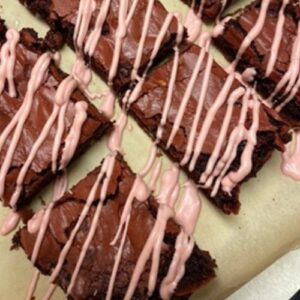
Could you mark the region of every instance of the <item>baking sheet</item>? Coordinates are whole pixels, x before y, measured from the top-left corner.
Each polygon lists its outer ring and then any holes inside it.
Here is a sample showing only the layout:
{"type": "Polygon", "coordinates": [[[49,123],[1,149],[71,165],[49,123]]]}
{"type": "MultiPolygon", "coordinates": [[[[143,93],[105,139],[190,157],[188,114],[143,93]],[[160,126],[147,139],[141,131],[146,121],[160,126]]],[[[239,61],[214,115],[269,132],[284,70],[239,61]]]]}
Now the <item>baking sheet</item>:
{"type": "MultiPolygon", "coordinates": [[[[300,184],[285,177],[280,173],[280,157],[278,152],[259,174],[257,178],[243,185],[241,193],[242,208],[239,216],[233,217],[224,216],[203,197],[203,211],[198,223],[195,238],[201,248],[209,250],[218,263],[218,278],[195,294],[191,299],[198,300],[223,299],[275,261],[285,253],[297,247],[300,243],[300,228],[299,224],[300,204],[300,184]]],[[[11,236],[0,238],[0,300],[23,300],[34,270],[22,251],[9,251],[11,244],[11,236]]],[[[134,171],[140,170],[146,160],[150,145],[150,140],[131,119],[124,137],[123,147],[125,154],[125,158],[134,171]]],[[[23,27],[33,27],[43,36],[47,30],[46,26],[28,13],[25,8],[21,6],[17,0],[0,0],[0,16],[6,20],[7,25],[15,27],[19,29],[23,27]]],[[[105,140],[102,140],[71,166],[69,173],[69,186],[73,185],[83,177],[99,163],[106,153],[105,140]]],[[[74,53],[66,47],[63,51],[62,68],[68,72],[74,59],[74,53]]],[[[187,8],[176,0],[162,0],[163,4],[170,10],[186,12],[187,8]]],[[[51,196],[51,187],[47,187],[36,200],[34,204],[35,209],[40,206],[40,199],[49,200],[51,196]]],[[[42,299],[48,283],[48,278],[42,278],[38,286],[37,299],[42,299]]],[[[105,89],[105,85],[95,76],[90,89],[98,92],[105,89]]],[[[0,207],[0,225],[9,211],[9,210],[0,207]]],[[[221,55],[213,51],[214,56],[219,63],[224,64],[224,60],[221,55]]],[[[58,290],[52,299],[58,300],[64,299],[62,293],[58,290]]],[[[164,169],[169,165],[169,161],[164,158],[164,169]]],[[[238,6],[244,5],[244,1],[239,1],[238,6]]]]}

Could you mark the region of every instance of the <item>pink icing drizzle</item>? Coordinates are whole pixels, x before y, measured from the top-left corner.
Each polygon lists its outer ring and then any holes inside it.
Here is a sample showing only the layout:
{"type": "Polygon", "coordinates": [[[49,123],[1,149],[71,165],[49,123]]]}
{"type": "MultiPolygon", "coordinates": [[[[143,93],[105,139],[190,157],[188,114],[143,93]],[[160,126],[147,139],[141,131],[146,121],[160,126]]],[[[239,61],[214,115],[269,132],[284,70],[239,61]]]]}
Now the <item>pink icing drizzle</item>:
{"type": "Polygon", "coordinates": [[[44,53],[38,60],[33,68],[31,76],[28,85],[26,94],[23,103],[18,111],[2,133],[0,137],[0,152],[8,136],[14,129],[13,135],[0,171],[0,197],[3,197],[5,184],[5,179],[8,171],[12,162],[14,154],[22,133],[23,128],[28,117],[30,113],[35,94],[38,89],[41,85],[45,79],[47,74],[48,68],[51,61],[51,55],[48,53],[44,53]]]}
{"type": "Polygon", "coordinates": [[[178,184],[179,172],[177,167],[173,166],[172,168],[164,173],[161,180],[161,186],[160,193],[158,197],[159,207],[156,221],[154,226],[140,255],[131,278],[129,286],[124,299],[128,300],[132,298],[140,277],[144,269],[146,263],[149,259],[152,252],[152,260],[148,286],[148,295],[151,296],[155,288],[159,265],[160,254],[165,230],[168,220],[175,215],[174,206],[178,196],[179,188],[178,184]]]}
{"type": "Polygon", "coordinates": [[[282,158],[281,171],[282,169],[283,174],[295,180],[300,181],[300,130],[296,131],[294,135],[295,141],[294,149],[292,152],[288,149],[283,153],[282,158]]]}
{"type": "Polygon", "coordinates": [[[271,0],[263,0],[261,3],[261,7],[259,15],[257,20],[255,24],[244,39],[239,49],[235,59],[234,60],[228,68],[229,73],[233,72],[236,66],[242,57],[245,51],[250,45],[255,38],[259,35],[264,25],[268,8],[271,0]]]}
{"type": "Polygon", "coordinates": [[[190,180],[184,186],[185,190],[179,208],[176,213],[175,218],[177,222],[181,227],[181,231],[176,240],[175,248],[175,252],[167,275],[163,280],[160,289],[160,295],[162,299],[170,299],[176,288],[179,282],[184,275],[185,271],[185,264],[188,259],[192,253],[195,244],[194,240],[192,236],[194,232],[200,213],[201,209],[201,204],[198,193],[197,189],[194,184],[190,180]]]}
{"type": "Polygon", "coordinates": [[[75,103],[75,115],[73,123],[68,135],[67,136],[65,140],[65,146],[63,150],[61,162],[60,169],[64,169],[69,163],[73,157],[77,148],[81,134],[82,130],[82,128],[87,118],[87,110],[88,106],[87,102],[83,101],[82,101],[75,103]]]}
{"type": "Polygon", "coordinates": [[[6,37],[7,39],[6,43],[2,46],[0,54],[0,94],[2,94],[5,87],[5,82],[8,81],[8,88],[9,92],[8,93],[10,97],[16,97],[16,90],[13,77],[14,73],[14,69],[16,61],[16,48],[19,41],[20,36],[18,31],[14,29],[8,29],[6,33],[6,37]]]}
{"type": "Polygon", "coordinates": [[[7,235],[13,231],[15,230],[19,223],[21,219],[20,213],[12,211],[5,220],[0,229],[0,233],[2,236],[6,236],[7,235]]]}

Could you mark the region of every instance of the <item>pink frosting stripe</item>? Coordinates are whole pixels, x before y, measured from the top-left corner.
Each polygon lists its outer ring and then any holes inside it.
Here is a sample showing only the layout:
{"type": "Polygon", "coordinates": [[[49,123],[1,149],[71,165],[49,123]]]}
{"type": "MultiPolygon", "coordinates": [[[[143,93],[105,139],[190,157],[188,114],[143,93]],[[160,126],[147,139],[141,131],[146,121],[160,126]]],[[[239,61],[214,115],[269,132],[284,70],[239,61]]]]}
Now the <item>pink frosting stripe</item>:
{"type": "Polygon", "coordinates": [[[274,68],[278,55],[279,48],[283,33],[283,29],[285,20],[285,16],[284,12],[286,7],[289,2],[289,0],[282,0],[282,5],[279,12],[278,20],[276,26],[274,37],[270,53],[270,59],[269,59],[266,71],[266,76],[270,76],[274,68]]]}
{"type": "Polygon", "coordinates": [[[300,130],[296,130],[294,134],[294,138],[295,144],[290,148],[294,151],[291,151],[288,149],[283,153],[282,158],[281,169],[283,173],[284,174],[289,177],[295,180],[300,181],[300,130]]]}
{"type": "Polygon", "coordinates": [[[62,155],[60,168],[61,170],[65,169],[73,157],[77,148],[81,134],[83,126],[87,118],[87,112],[88,106],[87,102],[83,101],[82,101],[75,103],[75,115],[72,126],[65,140],[65,144],[62,155]]]}
{"type": "Polygon", "coordinates": [[[252,157],[255,145],[257,144],[257,132],[259,125],[259,120],[260,102],[255,96],[252,104],[253,108],[252,107],[253,113],[253,120],[251,128],[248,130],[243,130],[244,134],[241,140],[246,139],[246,145],[241,157],[241,163],[239,168],[236,172],[231,172],[223,178],[222,182],[223,190],[230,193],[235,186],[240,182],[251,172],[252,168],[252,157]]]}
{"type": "Polygon", "coordinates": [[[16,88],[14,82],[14,71],[16,60],[16,48],[20,38],[19,32],[14,29],[8,29],[6,33],[6,37],[7,41],[1,48],[0,57],[0,95],[4,91],[6,80],[8,84],[8,93],[11,98],[16,97],[16,88]]]}
{"type": "Polygon", "coordinates": [[[234,60],[228,68],[229,73],[233,72],[245,51],[250,45],[254,39],[258,36],[263,28],[266,18],[267,11],[271,0],[263,0],[261,3],[261,7],[259,15],[257,20],[255,24],[249,32],[243,41],[234,60]]]}
{"type": "Polygon", "coordinates": [[[143,50],[145,43],[150,23],[151,17],[152,12],[155,0],[149,0],[148,3],[146,11],[145,18],[142,30],[142,34],[139,43],[136,56],[133,67],[131,75],[131,79],[134,80],[138,74],[138,69],[141,63],[142,58],[143,50]]]}
{"type": "Polygon", "coordinates": [[[189,169],[190,171],[194,170],[195,166],[203,147],[205,141],[212,123],[217,112],[224,103],[226,100],[233,82],[235,77],[233,73],[228,76],[224,84],[222,89],[211,107],[207,113],[200,132],[198,136],[198,138],[194,148],[193,155],[189,165],[189,169]]]}
{"type": "Polygon", "coordinates": [[[83,0],[85,1],[80,1],[79,5],[78,14],[75,26],[74,36],[73,37],[75,48],[76,49],[80,51],[81,51],[84,41],[88,32],[93,13],[96,8],[96,4],[94,0],[83,0]]]}
{"type": "Polygon", "coordinates": [[[5,141],[10,133],[14,130],[13,135],[0,171],[0,197],[2,197],[4,193],[5,181],[6,176],[12,162],[15,151],[19,141],[26,121],[30,113],[35,94],[36,92],[43,82],[45,80],[52,57],[49,53],[44,53],[38,60],[33,68],[31,76],[28,84],[27,91],[25,96],[24,101],[20,108],[18,112],[10,122],[2,133],[0,138],[3,142],[0,149],[1,149],[5,141]]]}
{"type": "Polygon", "coordinates": [[[242,102],[242,107],[239,122],[237,126],[235,127],[230,135],[225,151],[223,155],[219,160],[214,170],[208,180],[206,184],[211,186],[214,178],[216,178],[211,195],[213,198],[217,194],[223,178],[226,174],[237,154],[237,150],[239,145],[244,138],[245,130],[245,123],[249,106],[249,100],[251,95],[251,91],[248,87],[243,97],[242,102]]]}
{"type": "Polygon", "coordinates": [[[21,219],[21,217],[20,213],[12,211],[9,214],[6,218],[0,229],[0,234],[3,236],[5,236],[9,234],[15,230],[19,223],[21,219]]]}
{"type": "Polygon", "coordinates": [[[206,53],[205,48],[202,48],[199,53],[198,59],[186,89],[177,114],[173,125],[172,130],[167,143],[167,147],[168,149],[171,145],[179,129],[188,103],[192,94],[197,77],[202,66],[203,61],[206,53]]]}
{"type": "Polygon", "coordinates": [[[166,226],[169,219],[175,216],[174,206],[178,196],[179,188],[178,184],[179,174],[179,170],[174,165],[172,168],[164,173],[161,180],[161,188],[159,196],[157,198],[159,202],[159,207],[156,221],[154,226],[140,255],[135,267],[133,274],[124,299],[127,300],[131,299],[133,295],[146,263],[149,260],[152,252],[152,260],[148,286],[148,295],[151,296],[155,288],[157,279],[161,249],[166,226]]]}
{"type": "Polygon", "coordinates": [[[240,87],[233,91],[228,100],[228,103],[227,108],[221,129],[216,143],[213,151],[209,159],[205,170],[200,179],[200,181],[202,184],[206,182],[208,178],[211,174],[217,161],[218,160],[223,146],[226,139],[227,134],[231,119],[235,103],[244,95],[245,91],[245,89],[241,87],[240,87]]]}
{"type": "Polygon", "coordinates": [[[188,139],[188,141],[184,156],[180,164],[185,165],[190,161],[193,150],[195,146],[197,132],[197,128],[202,112],[208,88],[209,81],[211,73],[213,63],[213,59],[211,55],[208,55],[206,66],[204,73],[203,84],[201,88],[196,111],[191,130],[188,139]]]}
{"type": "Polygon", "coordinates": [[[184,186],[184,193],[180,203],[179,207],[176,212],[175,219],[177,223],[181,226],[181,231],[176,240],[175,248],[175,252],[168,272],[166,276],[163,280],[161,284],[160,290],[160,294],[161,298],[165,300],[170,299],[176,288],[179,282],[184,275],[185,271],[185,264],[188,259],[191,255],[195,244],[194,240],[192,236],[194,232],[200,214],[201,208],[201,203],[198,192],[197,187],[189,180],[184,186]]]}
{"type": "MultiPolygon", "coordinates": [[[[109,9],[111,2],[111,0],[104,0],[102,3],[95,25],[89,36],[85,45],[85,53],[86,53],[91,57],[92,57],[94,53],[100,38],[100,34],[102,31],[103,26],[108,14],[109,9]]],[[[88,23],[91,21],[87,20],[86,22],[88,23]]],[[[81,1],[82,4],[85,1],[81,1]]]]}

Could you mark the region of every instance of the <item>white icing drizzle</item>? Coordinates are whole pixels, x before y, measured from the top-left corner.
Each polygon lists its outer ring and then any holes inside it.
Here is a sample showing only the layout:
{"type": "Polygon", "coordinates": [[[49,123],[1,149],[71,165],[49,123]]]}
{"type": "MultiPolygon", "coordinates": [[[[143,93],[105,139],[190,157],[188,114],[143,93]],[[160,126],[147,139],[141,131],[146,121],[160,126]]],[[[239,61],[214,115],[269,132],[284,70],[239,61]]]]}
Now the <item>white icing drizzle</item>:
{"type": "Polygon", "coordinates": [[[16,97],[16,88],[14,82],[14,69],[16,61],[16,48],[19,41],[20,36],[18,31],[14,29],[8,29],[6,33],[6,37],[7,41],[1,48],[0,57],[0,95],[4,91],[6,80],[8,84],[8,93],[10,97],[16,97]]]}
{"type": "Polygon", "coordinates": [[[15,230],[19,223],[21,219],[21,217],[20,213],[13,211],[11,211],[5,220],[0,229],[0,234],[3,236],[5,236],[9,234],[15,230]]]}
{"type": "Polygon", "coordinates": [[[291,145],[291,149],[285,149],[287,150],[283,153],[282,158],[281,169],[283,173],[284,174],[292,179],[300,181],[300,131],[298,130],[299,131],[296,130],[294,134],[294,145],[291,145]]]}

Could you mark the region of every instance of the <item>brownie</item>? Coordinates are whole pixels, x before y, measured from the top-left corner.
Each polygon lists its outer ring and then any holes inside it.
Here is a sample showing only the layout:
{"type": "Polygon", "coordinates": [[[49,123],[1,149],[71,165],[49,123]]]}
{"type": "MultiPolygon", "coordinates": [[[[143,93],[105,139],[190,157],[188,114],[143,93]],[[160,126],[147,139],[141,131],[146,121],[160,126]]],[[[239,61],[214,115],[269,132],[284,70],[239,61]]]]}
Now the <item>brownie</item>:
{"type": "MultiPolygon", "coordinates": [[[[12,160],[5,178],[4,193],[2,198],[4,205],[9,205],[11,198],[15,191],[18,176],[22,167],[26,161],[29,155],[33,145],[38,139],[43,128],[53,111],[55,94],[59,85],[67,75],[62,72],[52,61],[48,73],[42,84],[35,93],[30,113],[23,126],[20,138],[13,155],[12,160]]],[[[40,56],[51,47],[60,47],[60,40],[53,34],[48,34],[49,39],[45,40],[39,39],[34,31],[30,29],[25,29],[20,32],[20,39],[16,49],[16,61],[14,69],[14,80],[16,88],[16,97],[10,97],[7,86],[1,95],[0,108],[0,130],[1,136],[4,131],[15,115],[20,109],[25,97],[32,69],[40,56]]],[[[65,119],[65,127],[59,148],[58,157],[58,163],[62,156],[66,138],[72,126],[75,115],[75,106],[77,102],[87,103],[87,117],[83,125],[76,150],[73,159],[81,153],[94,141],[98,139],[112,126],[110,121],[91,104],[80,90],[76,89],[72,94],[66,110],[65,119]]],[[[57,122],[55,122],[45,140],[38,150],[26,174],[22,187],[22,191],[14,208],[18,209],[29,202],[31,198],[45,186],[54,175],[52,171],[52,149],[57,130],[57,122]]],[[[0,164],[2,165],[10,147],[14,131],[13,130],[4,143],[0,156],[0,164]]],[[[6,42],[5,34],[7,29],[1,20],[0,33],[0,41],[1,45],[6,42]]]]}
{"type": "MultiPolygon", "coordinates": [[[[115,257],[119,247],[118,242],[114,247],[110,244],[116,234],[125,203],[136,177],[124,161],[122,157],[117,155],[109,183],[108,188],[94,238],[89,247],[73,289],[67,299],[105,299],[106,294],[111,275],[115,257]]],[[[49,225],[42,243],[36,263],[36,267],[44,274],[50,275],[57,262],[61,250],[66,243],[82,211],[88,196],[100,171],[101,166],[90,173],[61,198],[55,205],[51,213],[49,225]]],[[[127,237],[121,259],[113,291],[112,299],[123,299],[131,278],[134,267],[145,243],[155,223],[158,205],[155,199],[151,196],[144,202],[135,200],[133,203],[127,237]]],[[[187,299],[195,290],[215,276],[215,264],[208,252],[200,250],[196,245],[187,261],[185,274],[175,291],[174,298],[187,299]]],[[[66,292],[83,244],[88,234],[94,213],[99,202],[99,196],[103,187],[100,181],[93,204],[79,230],[69,251],[64,264],[56,280],[57,284],[66,292]]],[[[160,260],[159,273],[155,292],[151,299],[159,299],[159,285],[167,273],[174,253],[175,241],[179,231],[179,227],[173,220],[169,220],[165,232],[160,260]]],[[[30,259],[36,238],[36,234],[29,233],[28,229],[24,227],[14,237],[14,247],[22,247],[30,259]]],[[[151,259],[145,267],[135,292],[133,299],[148,299],[147,294],[148,281],[151,259]]]]}
{"type": "MultiPolygon", "coordinates": [[[[69,45],[74,48],[73,36],[80,0],[68,0],[64,1],[56,0],[19,0],[32,12],[41,16],[54,30],[62,33],[67,40],[69,45]]],[[[131,20],[128,25],[126,36],[123,41],[120,55],[120,59],[116,76],[113,81],[113,85],[116,91],[125,90],[131,79],[131,75],[142,33],[147,7],[149,1],[143,0],[139,0],[131,20]]],[[[103,30],[95,51],[91,59],[88,56],[86,60],[91,61],[92,66],[104,81],[108,82],[108,77],[113,57],[116,42],[115,37],[118,24],[119,6],[119,0],[112,0],[109,9],[107,17],[103,26],[103,30]]],[[[149,62],[156,38],[168,14],[160,2],[155,0],[152,12],[145,42],[142,52],[142,57],[139,71],[144,70],[149,62]]],[[[161,44],[160,50],[156,58],[157,62],[171,51],[173,45],[176,39],[177,29],[177,19],[174,17],[165,35],[161,44]]],[[[95,10],[89,30],[94,29],[94,25],[99,9],[95,10]]],[[[102,5],[103,0],[95,0],[96,4],[98,8],[102,5]]],[[[129,9],[133,5],[133,0],[129,0],[129,9]]]]}
{"type": "MultiPolygon", "coordinates": [[[[276,108],[288,98],[290,93],[284,95],[287,84],[276,93],[275,88],[287,72],[291,64],[292,49],[297,37],[298,25],[300,18],[300,7],[298,1],[291,0],[283,10],[284,20],[278,52],[274,66],[271,73],[267,72],[269,62],[271,55],[274,51],[272,47],[274,41],[275,35],[280,39],[280,34],[275,33],[283,1],[279,0],[271,0],[267,10],[266,18],[262,29],[258,35],[246,49],[236,67],[240,73],[250,67],[255,69],[256,73],[254,83],[258,92],[276,108]]],[[[247,34],[255,24],[261,9],[262,1],[255,1],[248,6],[237,16],[232,18],[225,23],[224,31],[214,39],[215,44],[223,53],[229,61],[233,61],[236,57],[238,51],[247,34]]],[[[291,101],[281,108],[280,112],[281,116],[289,122],[291,127],[298,127],[300,124],[300,94],[299,89],[293,94],[291,94],[291,101]]],[[[298,60],[295,64],[300,64],[298,60]]]]}
{"type": "MultiPolygon", "coordinates": [[[[200,17],[206,22],[211,22],[215,20],[220,15],[224,8],[228,3],[229,1],[224,0],[204,0],[204,5],[202,9],[202,12],[200,17]]],[[[193,6],[193,8],[196,14],[200,14],[200,6],[202,1],[200,0],[180,0],[189,6],[193,6]]],[[[230,1],[231,3],[233,0],[230,1]]]]}
{"type": "MultiPolygon", "coordinates": [[[[173,59],[162,65],[147,77],[135,102],[130,106],[129,111],[141,126],[159,145],[174,162],[181,163],[185,154],[197,108],[198,101],[208,63],[208,55],[206,54],[198,73],[184,112],[179,128],[171,144],[167,144],[186,90],[199,56],[200,48],[195,45],[179,55],[179,63],[174,85],[171,103],[161,138],[157,140],[157,132],[162,119],[162,114],[166,100],[169,83],[174,60],[173,59]]],[[[285,142],[289,141],[288,127],[275,112],[261,104],[259,111],[259,122],[256,134],[257,141],[252,156],[252,169],[243,180],[237,184],[231,192],[225,192],[221,186],[214,196],[210,187],[204,189],[202,184],[198,186],[210,199],[213,203],[227,214],[238,213],[240,207],[239,196],[239,188],[241,183],[254,176],[270,157],[274,149],[283,150],[285,142]]],[[[206,169],[207,164],[214,150],[229,105],[228,100],[234,91],[243,87],[235,78],[224,102],[217,111],[209,129],[200,154],[191,170],[190,165],[190,160],[180,165],[198,185],[202,174],[206,169]]],[[[202,126],[208,113],[228,79],[227,73],[216,63],[211,60],[211,71],[208,82],[208,87],[204,99],[202,112],[197,127],[197,134],[201,133],[202,126]]],[[[232,132],[238,126],[242,107],[242,96],[233,105],[232,114],[222,148],[214,165],[220,160],[228,144],[228,140],[232,132]]],[[[242,140],[238,147],[236,156],[225,175],[232,171],[238,170],[241,165],[241,156],[245,147],[245,140],[242,140]]],[[[249,129],[253,121],[252,109],[248,108],[247,117],[244,126],[249,129]]],[[[192,158],[195,148],[193,146],[190,158],[192,158]]],[[[215,181],[211,184],[212,188],[215,181]]]]}

